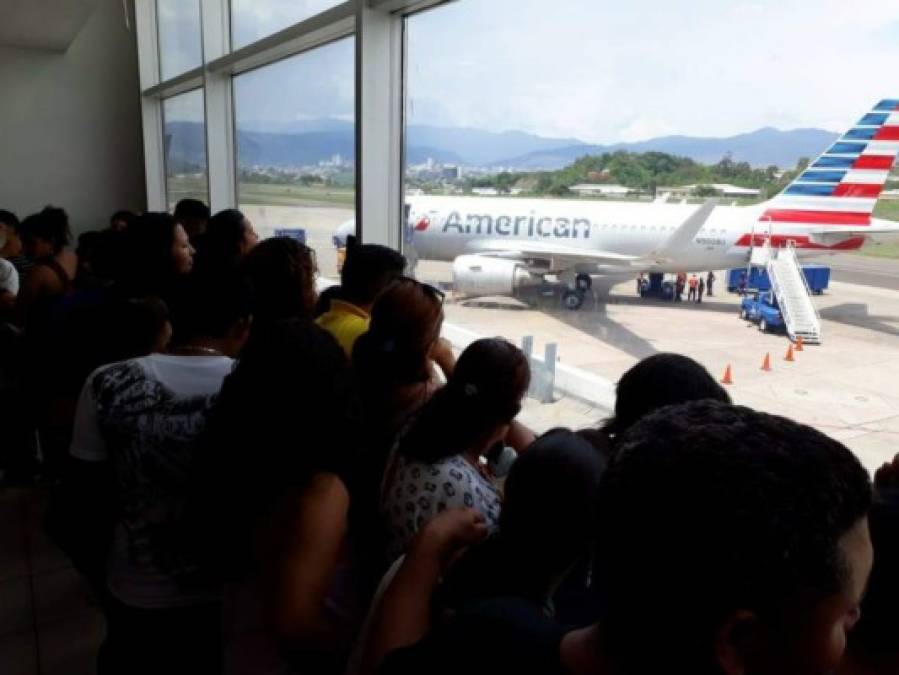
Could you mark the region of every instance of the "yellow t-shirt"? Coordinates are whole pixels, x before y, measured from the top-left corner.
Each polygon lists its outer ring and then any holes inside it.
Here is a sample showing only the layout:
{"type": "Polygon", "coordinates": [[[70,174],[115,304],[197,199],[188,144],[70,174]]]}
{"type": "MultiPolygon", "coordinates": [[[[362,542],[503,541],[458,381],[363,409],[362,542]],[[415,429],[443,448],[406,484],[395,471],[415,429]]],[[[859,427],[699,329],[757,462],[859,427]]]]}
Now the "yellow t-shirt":
{"type": "Polygon", "coordinates": [[[318,318],[316,322],[318,325],[332,334],[344,350],[349,358],[352,354],[353,346],[357,338],[368,331],[370,320],[369,314],[360,308],[348,302],[335,299],[331,301],[330,310],[318,318]]]}

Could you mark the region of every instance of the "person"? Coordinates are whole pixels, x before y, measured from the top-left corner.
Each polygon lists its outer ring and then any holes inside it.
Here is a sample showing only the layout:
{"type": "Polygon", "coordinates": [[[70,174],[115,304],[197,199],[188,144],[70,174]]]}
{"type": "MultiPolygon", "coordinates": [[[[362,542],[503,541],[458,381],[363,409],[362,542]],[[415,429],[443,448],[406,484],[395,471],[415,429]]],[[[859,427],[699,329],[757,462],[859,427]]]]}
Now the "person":
{"type": "Polygon", "coordinates": [[[702,302],[703,295],[705,291],[705,283],[704,279],[700,277],[698,282],[697,291],[697,296],[696,300],[697,304],[701,304],[702,302]]]}
{"type": "Polygon", "coordinates": [[[318,272],[314,251],[305,245],[289,237],[272,237],[256,245],[241,261],[241,271],[253,291],[253,306],[254,326],[261,326],[284,319],[293,318],[311,318],[316,304],[316,289],[315,282],[318,272]]]}
{"type": "Polygon", "coordinates": [[[682,302],[683,298],[682,297],[684,290],[686,286],[686,273],[679,272],[676,277],[675,293],[674,298],[674,302],[682,302]]]}
{"type": "Polygon", "coordinates": [[[504,500],[497,533],[464,554],[447,573],[435,599],[438,608],[460,610],[491,598],[514,597],[526,599],[549,615],[554,614],[554,594],[569,570],[580,560],[588,555],[595,526],[597,489],[607,460],[581,435],[566,429],[557,428],[546,432],[531,444],[512,465],[504,487],[504,500]],[[519,565],[521,560],[528,560],[527,565],[519,565]]]}
{"type": "Polygon", "coordinates": [[[695,273],[690,276],[689,280],[689,284],[688,301],[696,301],[698,286],[698,279],[695,273]]]}
{"type": "Polygon", "coordinates": [[[258,236],[248,218],[238,209],[227,209],[216,213],[210,220],[197,248],[196,263],[198,273],[206,273],[207,270],[222,271],[234,270],[258,242],[258,236]]]}
{"type": "Polygon", "coordinates": [[[33,262],[23,253],[24,248],[21,238],[21,223],[14,213],[6,210],[0,210],[0,257],[9,260],[16,268],[21,282],[33,266],[33,262]]]}
{"type": "Polygon", "coordinates": [[[190,321],[182,321],[170,354],[156,354],[103,366],[88,377],[79,398],[70,451],[72,457],[103,471],[105,467],[111,477],[106,511],[116,515],[107,568],[107,634],[98,661],[99,673],[155,673],[168,671],[208,673],[221,672],[220,604],[217,589],[199,572],[197,560],[180,542],[179,529],[187,494],[189,469],[209,410],[249,333],[248,297],[235,279],[194,279],[185,287],[182,307],[189,311],[190,321]]]}
{"type": "Polygon", "coordinates": [[[192,245],[196,247],[206,230],[210,217],[210,210],[208,206],[200,200],[191,198],[186,198],[180,200],[176,205],[173,215],[177,223],[181,225],[185,231],[192,245]]]}
{"type": "Polygon", "coordinates": [[[123,293],[128,297],[141,297],[152,296],[163,299],[172,311],[181,296],[184,284],[193,267],[195,251],[184,228],[173,216],[163,212],[147,212],[139,216],[126,232],[127,249],[124,255],[126,261],[123,293]]]}
{"type": "Polygon", "coordinates": [[[647,675],[663,672],[727,675],[769,673],[824,675],[838,668],[846,635],[858,619],[858,607],[871,568],[872,554],[866,516],[871,500],[870,481],[863,467],[847,448],[813,429],[782,418],[712,401],[698,401],[657,410],[627,431],[619,453],[603,475],[598,495],[595,580],[599,588],[599,621],[583,629],[567,630],[520,599],[496,599],[468,609],[434,631],[418,621],[427,611],[432,581],[466,541],[458,536],[442,549],[410,549],[418,557],[407,567],[405,563],[384,595],[366,652],[372,668],[386,675],[426,672],[438,675],[460,672],[569,673],[573,675],[647,675]]]}
{"type": "Polygon", "coordinates": [[[9,261],[0,257],[0,320],[10,313],[15,306],[19,288],[19,275],[14,265],[9,261]]]}
{"type": "Polygon", "coordinates": [[[899,578],[896,573],[899,562],[899,454],[891,462],[884,464],[874,475],[874,498],[869,517],[870,532],[874,551],[874,565],[865,596],[861,606],[861,618],[849,637],[845,659],[839,670],[839,675],[888,675],[899,672],[899,633],[895,616],[899,601],[899,578]]]}
{"type": "Polygon", "coordinates": [[[361,617],[365,595],[352,571],[353,530],[350,513],[355,458],[360,448],[357,401],[346,357],[331,335],[307,319],[287,319],[254,330],[233,373],[227,377],[211,416],[194,469],[193,497],[188,506],[191,537],[201,542],[202,559],[213,576],[224,581],[225,673],[242,674],[289,672],[340,672],[361,617]],[[246,450],[255,447],[253,459],[248,463],[246,450]]]}
{"type": "Polygon", "coordinates": [[[347,255],[341,271],[340,296],[331,298],[328,310],[317,318],[317,323],[335,337],[349,358],[356,340],[369,329],[371,307],[384,290],[403,273],[406,263],[402,255],[390,248],[372,244],[360,244],[353,235],[347,238],[347,255]]]}
{"type": "Polygon", "coordinates": [[[388,531],[387,554],[390,561],[402,554],[409,542],[424,523],[446,508],[466,506],[474,508],[485,517],[488,529],[492,532],[498,527],[502,498],[495,479],[480,470],[481,458],[504,446],[529,385],[530,373],[527,359],[519,349],[502,338],[476,340],[462,354],[446,385],[434,393],[399,440],[385,473],[381,495],[380,510],[388,531]]]}
{"type": "Polygon", "coordinates": [[[716,276],[713,271],[709,271],[708,273],[706,286],[707,288],[707,294],[709,297],[713,297],[713,285],[716,279],[716,276]]]}
{"type": "Polygon", "coordinates": [[[600,624],[607,657],[622,672],[789,673],[815,675],[833,672],[841,658],[847,633],[858,620],[859,605],[871,569],[872,553],[866,516],[872,499],[869,476],[856,457],[842,444],[811,428],[786,419],[715,401],[697,401],[652,412],[628,430],[618,442],[617,454],[603,478],[598,508],[596,581],[603,603],[600,624]]]}
{"type": "Polygon", "coordinates": [[[638,296],[642,295],[642,291],[645,279],[644,274],[640,273],[637,278],[636,283],[636,292],[638,296]]]}
{"type": "Polygon", "coordinates": [[[108,229],[114,231],[126,231],[133,223],[136,219],[137,215],[131,211],[127,210],[120,210],[111,215],[108,229]]]}
{"type": "Polygon", "coordinates": [[[746,273],[742,272],[739,278],[738,285],[738,292],[741,297],[745,297],[747,294],[747,288],[748,282],[746,273]]]}
{"type": "Polygon", "coordinates": [[[702,365],[689,357],[672,353],[659,353],[643,359],[627,371],[616,384],[615,414],[601,425],[600,430],[605,437],[613,441],[644,416],[653,411],[667,406],[695,400],[712,399],[726,404],[731,402],[730,396],[702,365]]]}
{"type": "Polygon", "coordinates": [[[43,329],[54,302],[70,292],[78,267],[77,255],[68,248],[71,237],[67,213],[62,209],[47,206],[41,212],[28,216],[22,224],[22,238],[26,255],[34,262],[34,266],[27,274],[20,286],[15,309],[19,324],[32,332],[43,329]]]}
{"type": "Polygon", "coordinates": [[[440,338],[443,320],[443,292],[405,276],[396,280],[373,304],[369,330],[355,341],[352,357],[352,364],[359,386],[363,404],[369,418],[375,447],[380,447],[385,455],[396,436],[410,418],[441,385],[435,366],[445,379],[450,377],[456,364],[451,346],[440,338]]]}

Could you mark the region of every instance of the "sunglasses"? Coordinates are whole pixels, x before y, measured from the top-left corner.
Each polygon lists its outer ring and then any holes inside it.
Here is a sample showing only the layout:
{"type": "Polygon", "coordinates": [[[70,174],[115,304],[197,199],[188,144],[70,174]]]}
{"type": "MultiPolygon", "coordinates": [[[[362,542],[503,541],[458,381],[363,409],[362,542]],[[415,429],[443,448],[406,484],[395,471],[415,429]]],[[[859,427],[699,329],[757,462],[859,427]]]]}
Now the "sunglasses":
{"type": "Polygon", "coordinates": [[[437,287],[419,281],[411,277],[405,276],[398,277],[398,281],[411,283],[420,287],[432,298],[442,306],[445,300],[445,293],[437,287]]]}

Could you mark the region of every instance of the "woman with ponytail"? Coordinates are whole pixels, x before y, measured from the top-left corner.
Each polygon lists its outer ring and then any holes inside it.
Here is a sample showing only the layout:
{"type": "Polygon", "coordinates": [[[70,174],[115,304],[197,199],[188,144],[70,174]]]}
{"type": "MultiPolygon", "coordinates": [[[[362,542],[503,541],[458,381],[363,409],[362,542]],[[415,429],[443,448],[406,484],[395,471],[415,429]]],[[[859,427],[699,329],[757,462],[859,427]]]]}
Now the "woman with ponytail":
{"type": "Polygon", "coordinates": [[[505,447],[530,381],[529,367],[524,353],[502,338],[476,340],[464,351],[446,385],[434,393],[400,439],[389,463],[381,493],[381,512],[388,529],[387,555],[397,557],[422,526],[437,514],[449,508],[460,507],[474,508],[484,516],[489,530],[494,530],[498,523],[502,498],[493,478],[483,465],[482,458],[493,455],[505,447]]]}

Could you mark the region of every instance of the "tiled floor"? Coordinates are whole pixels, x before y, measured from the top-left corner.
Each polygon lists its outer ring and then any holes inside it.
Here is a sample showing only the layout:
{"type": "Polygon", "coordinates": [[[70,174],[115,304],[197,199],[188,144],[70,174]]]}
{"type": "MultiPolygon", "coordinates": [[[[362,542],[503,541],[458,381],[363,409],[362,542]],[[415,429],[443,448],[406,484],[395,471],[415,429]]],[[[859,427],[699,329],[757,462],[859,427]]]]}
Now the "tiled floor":
{"type": "Polygon", "coordinates": [[[44,534],[41,523],[46,504],[46,493],[36,489],[0,489],[0,674],[5,675],[92,675],[95,671],[96,652],[105,632],[104,619],[87,586],[63,554],[44,534]]]}

